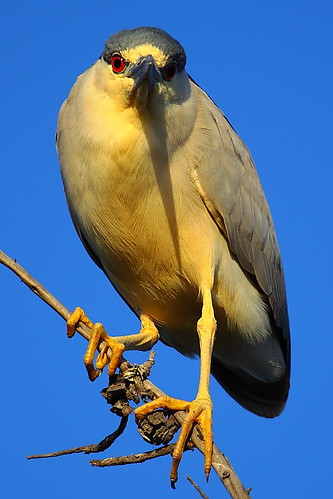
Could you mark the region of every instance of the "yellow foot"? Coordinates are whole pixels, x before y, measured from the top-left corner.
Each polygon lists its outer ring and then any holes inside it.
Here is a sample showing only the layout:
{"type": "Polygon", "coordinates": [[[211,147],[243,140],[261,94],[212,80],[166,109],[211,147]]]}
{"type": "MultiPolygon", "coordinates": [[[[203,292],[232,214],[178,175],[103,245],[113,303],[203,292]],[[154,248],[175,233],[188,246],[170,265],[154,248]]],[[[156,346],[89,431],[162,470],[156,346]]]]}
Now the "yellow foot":
{"type": "Polygon", "coordinates": [[[87,349],[84,358],[84,362],[88,372],[89,379],[93,381],[100,375],[104,367],[109,363],[108,370],[108,374],[112,375],[121,362],[124,350],[138,350],[145,351],[150,350],[159,338],[159,333],[153,321],[145,314],[140,315],[141,327],[140,332],[136,334],[114,337],[109,337],[101,323],[97,323],[93,324],[80,307],[76,308],[67,321],[67,333],[68,337],[72,337],[80,321],[87,326],[91,331],[91,335],[87,349]],[[96,369],[93,363],[95,353],[101,341],[105,342],[99,353],[96,360],[96,369]],[[108,353],[109,348],[112,354],[108,353]]]}
{"type": "Polygon", "coordinates": [[[73,337],[76,328],[79,322],[81,322],[91,329],[91,335],[87,349],[84,357],[84,361],[88,374],[90,380],[93,381],[100,375],[104,367],[109,363],[108,370],[108,374],[112,375],[121,362],[122,356],[125,349],[125,345],[111,337],[107,334],[102,324],[98,323],[93,324],[80,307],[77,307],[67,321],[67,333],[68,337],[73,337]],[[93,363],[94,356],[100,342],[100,341],[104,341],[105,343],[97,357],[96,362],[96,370],[93,363]],[[110,348],[112,352],[111,360],[110,361],[106,351],[110,348]]]}
{"type": "Polygon", "coordinates": [[[162,408],[176,411],[180,410],[187,411],[187,413],[182,424],[181,431],[173,453],[173,461],[170,476],[171,484],[174,489],[178,477],[178,467],[187,441],[194,424],[199,423],[203,437],[204,445],[204,459],[205,457],[204,470],[206,475],[206,479],[208,479],[212,464],[213,441],[212,426],[212,403],[210,398],[197,398],[191,402],[185,401],[165,396],[156,399],[140,407],[135,410],[135,415],[138,420],[142,419],[148,414],[157,409],[162,408]]]}

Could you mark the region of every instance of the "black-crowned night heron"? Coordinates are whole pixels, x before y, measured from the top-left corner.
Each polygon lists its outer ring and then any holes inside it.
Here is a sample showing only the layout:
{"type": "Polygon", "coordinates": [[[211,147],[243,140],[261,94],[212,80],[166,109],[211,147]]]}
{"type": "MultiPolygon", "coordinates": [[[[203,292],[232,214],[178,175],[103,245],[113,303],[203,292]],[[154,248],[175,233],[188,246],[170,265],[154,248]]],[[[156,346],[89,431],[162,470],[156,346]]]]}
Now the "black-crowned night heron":
{"type": "Polygon", "coordinates": [[[167,397],[150,402],[135,411],[138,418],[159,407],[188,411],[173,456],[171,481],[177,480],[177,468],[193,422],[200,422],[205,443],[205,472],[208,477],[212,458],[212,404],[209,391],[210,372],[231,396],[250,412],[267,417],[275,417],[282,411],[288,395],[290,366],[288,317],[283,272],[271,215],[253,162],[248,151],[223,114],[201,88],[185,72],[186,55],[181,45],[161,29],[144,27],[120,32],[110,37],[100,58],[76,82],[60,111],[57,134],[57,146],[68,204],[75,227],[87,251],[142,322],[141,332],[130,336],[110,338],[100,324],[92,324],[81,309],[76,309],[68,322],[68,331],[71,336],[80,319],[92,328],[92,338],[85,359],[90,379],[95,379],[107,362],[107,356],[102,351],[93,367],[94,352],[101,337],[113,351],[108,373],[113,374],[125,349],[150,349],[158,339],[187,356],[201,355],[199,390],[194,401],[188,402],[167,397]]]}

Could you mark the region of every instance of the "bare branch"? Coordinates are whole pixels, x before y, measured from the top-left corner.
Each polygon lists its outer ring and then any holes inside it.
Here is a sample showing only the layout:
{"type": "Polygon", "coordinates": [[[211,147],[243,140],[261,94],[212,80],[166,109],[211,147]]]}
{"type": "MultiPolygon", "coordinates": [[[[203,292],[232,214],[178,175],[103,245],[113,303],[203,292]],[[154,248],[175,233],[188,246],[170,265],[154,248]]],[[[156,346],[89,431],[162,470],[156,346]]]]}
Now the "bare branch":
{"type": "Polygon", "coordinates": [[[69,449],[44,454],[34,455],[27,456],[27,459],[37,459],[44,458],[55,457],[77,453],[82,453],[82,452],[86,454],[102,452],[111,446],[114,442],[124,431],[126,427],[128,419],[128,416],[123,416],[117,429],[112,433],[106,437],[100,442],[97,444],[91,444],[84,446],[76,447],[69,449]]]}
{"type": "Polygon", "coordinates": [[[186,477],[187,479],[199,493],[204,499],[208,499],[208,497],[200,488],[193,480],[188,474],[186,477]]]}
{"type": "MultiPolygon", "coordinates": [[[[16,261],[12,259],[0,250],[0,262],[11,270],[38,296],[63,318],[67,320],[70,315],[70,311],[65,307],[21,266],[16,261]]],[[[248,499],[250,494],[250,489],[246,490],[243,486],[233,468],[228,460],[220,450],[214,444],[213,449],[213,467],[225,487],[233,499],[248,499]]],[[[203,442],[199,427],[197,424],[193,430],[191,439],[195,447],[203,454],[203,442]]],[[[166,394],[149,380],[145,380],[143,383],[147,391],[151,391],[155,397],[163,396],[166,394]]],[[[77,330],[85,339],[89,340],[90,336],[90,330],[81,322],[77,330]]],[[[185,412],[178,411],[175,415],[177,421],[181,424],[185,416],[185,412]]],[[[95,464],[98,462],[92,461],[92,464],[96,466],[106,466],[106,464],[95,464]]],[[[121,460],[127,456],[118,458],[108,458],[112,460],[121,460]]],[[[133,456],[145,456],[150,453],[144,453],[133,456]]],[[[98,348],[101,349],[105,342],[101,342],[98,348]]],[[[150,455],[154,455],[159,449],[154,450],[150,455]]],[[[151,459],[151,457],[147,457],[143,460],[151,459]]],[[[114,461],[114,464],[108,464],[109,466],[117,463],[114,461]]],[[[138,463],[143,461],[134,461],[138,463]]],[[[127,464],[120,462],[118,464],[127,464]]],[[[167,446],[164,448],[171,448],[167,446]]]]}
{"type": "MultiPolygon", "coordinates": [[[[87,453],[86,451],[90,446],[89,444],[88,446],[72,447],[74,448],[57,451],[50,453],[38,454],[27,456],[28,461],[29,460],[34,459],[38,459],[56,457],[73,454],[78,453],[87,453]]],[[[95,444],[90,444],[93,445],[95,444]]]]}
{"type": "MultiPolygon", "coordinates": [[[[91,460],[90,462],[92,466],[104,467],[107,466],[114,466],[131,464],[142,463],[148,460],[167,455],[172,453],[176,444],[174,443],[147,452],[129,455],[128,456],[112,457],[101,460],[91,460]]],[[[188,451],[188,448],[184,449],[188,451]]]]}

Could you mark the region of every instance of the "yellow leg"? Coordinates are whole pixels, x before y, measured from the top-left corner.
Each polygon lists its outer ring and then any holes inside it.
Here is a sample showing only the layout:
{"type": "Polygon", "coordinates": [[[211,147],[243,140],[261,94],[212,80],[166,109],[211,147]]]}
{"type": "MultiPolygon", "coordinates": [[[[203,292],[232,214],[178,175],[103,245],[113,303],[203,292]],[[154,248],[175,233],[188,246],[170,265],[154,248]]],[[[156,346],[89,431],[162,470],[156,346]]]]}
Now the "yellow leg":
{"type": "Polygon", "coordinates": [[[141,350],[143,351],[150,350],[160,337],[157,329],[153,322],[144,314],[140,316],[141,325],[141,329],[138,334],[115,337],[110,337],[106,332],[102,324],[98,323],[93,324],[80,307],[76,308],[67,321],[67,333],[68,337],[72,337],[79,322],[81,322],[91,329],[91,337],[84,357],[84,361],[90,381],[93,381],[100,375],[104,367],[109,363],[108,370],[109,375],[113,374],[121,361],[122,355],[125,350],[141,350]],[[101,341],[106,342],[98,355],[96,361],[96,370],[93,363],[94,356],[98,346],[101,341]],[[109,361],[108,351],[110,347],[112,354],[109,361]]]}
{"type": "Polygon", "coordinates": [[[172,410],[188,410],[183,423],[180,434],[173,453],[173,461],[170,476],[171,484],[174,485],[178,477],[178,467],[190,432],[193,427],[194,423],[199,423],[202,431],[204,443],[204,457],[205,459],[204,470],[208,481],[209,475],[212,463],[213,442],[212,425],[212,403],[209,391],[210,370],[211,364],[211,357],[216,329],[216,321],[214,315],[210,289],[206,287],[203,291],[203,302],[202,315],[197,324],[197,330],[199,338],[200,348],[200,377],[197,395],[194,401],[189,402],[168,397],[161,397],[140,407],[135,410],[135,415],[139,420],[157,408],[166,408],[172,410]]]}

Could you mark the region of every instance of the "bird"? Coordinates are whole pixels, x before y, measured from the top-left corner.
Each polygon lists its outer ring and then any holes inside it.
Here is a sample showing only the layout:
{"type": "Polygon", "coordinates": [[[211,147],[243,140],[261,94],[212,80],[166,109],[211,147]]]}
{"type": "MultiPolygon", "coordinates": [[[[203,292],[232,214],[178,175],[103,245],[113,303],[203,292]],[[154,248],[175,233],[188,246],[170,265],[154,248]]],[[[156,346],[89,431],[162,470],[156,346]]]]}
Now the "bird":
{"type": "Polygon", "coordinates": [[[74,310],[67,323],[68,336],[73,336],[79,320],[91,327],[91,339],[84,359],[90,380],[94,380],[109,361],[107,350],[113,351],[107,372],[114,374],[125,350],[149,350],[159,340],[188,357],[200,356],[200,374],[197,394],[191,402],[166,396],[151,401],[134,410],[138,421],[155,409],[186,410],[186,415],[173,455],[170,477],[172,485],[177,481],[179,464],[193,425],[199,422],[204,440],[204,469],[207,479],[212,465],[212,401],[209,387],[211,374],[231,397],[247,410],[262,417],[273,418],[281,413],[288,397],[290,373],[290,336],[285,282],[279,247],[270,210],[250,152],[220,109],[186,71],[186,53],[181,43],[159,28],[145,26],[121,31],[110,36],[100,57],[78,78],[60,109],[57,127],[57,148],[66,198],[74,226],[88,254],[106,275],[116,290],[141,321],[140,333],[117,337],[108,335],[101,323],[92,323],[80,306],[74,310]],[[101,339],[106,345],[94,362],[94,353],[101,339]]]}

